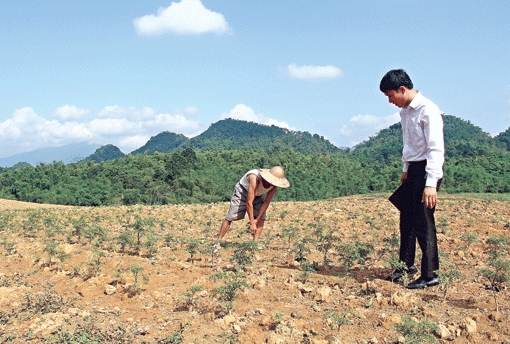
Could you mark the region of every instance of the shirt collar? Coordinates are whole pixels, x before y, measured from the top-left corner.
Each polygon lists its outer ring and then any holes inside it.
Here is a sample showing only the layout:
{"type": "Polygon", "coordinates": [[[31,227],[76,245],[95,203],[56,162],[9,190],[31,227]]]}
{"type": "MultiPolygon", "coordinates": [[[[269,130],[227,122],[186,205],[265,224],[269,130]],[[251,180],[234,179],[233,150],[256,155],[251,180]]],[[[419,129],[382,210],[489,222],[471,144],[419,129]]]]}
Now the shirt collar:
{"type": "Polygon", "coordinates": [[[417,91],[417,93],[411,102],[408,107],[415,108],[422,102],[423,98],[423,96],[420,91],[417,91]]]}

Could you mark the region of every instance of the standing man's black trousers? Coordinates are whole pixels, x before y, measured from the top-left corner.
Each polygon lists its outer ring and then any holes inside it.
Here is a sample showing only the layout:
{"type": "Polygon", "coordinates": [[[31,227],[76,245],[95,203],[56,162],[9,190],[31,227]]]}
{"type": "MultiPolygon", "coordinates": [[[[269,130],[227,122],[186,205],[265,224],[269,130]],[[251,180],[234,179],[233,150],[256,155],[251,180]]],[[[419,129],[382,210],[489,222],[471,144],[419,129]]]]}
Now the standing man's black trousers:
{"type": "MultiPolygon", "coordinates": [[[[409,163],[408,176],[404,184],[403,194],[405,198],[403,207],[400,214],[400,260],[406,263],[408,267],[414,265],[416,250],[416,241],[417,239],[422,251],[421,273],[421,277],[428,278],[432,278],[437,275],[433,272],[439,269],[439,263],[436,230],[434,215],[435,207],[431,209],[426,207],[424,202],[422,202],[426,179],[426,174],[425,169],[426,165],[426,161],[412,162],[409,163]]],[[[439,187],[440,181],[438,181],[437,189],[439,187]]]]}

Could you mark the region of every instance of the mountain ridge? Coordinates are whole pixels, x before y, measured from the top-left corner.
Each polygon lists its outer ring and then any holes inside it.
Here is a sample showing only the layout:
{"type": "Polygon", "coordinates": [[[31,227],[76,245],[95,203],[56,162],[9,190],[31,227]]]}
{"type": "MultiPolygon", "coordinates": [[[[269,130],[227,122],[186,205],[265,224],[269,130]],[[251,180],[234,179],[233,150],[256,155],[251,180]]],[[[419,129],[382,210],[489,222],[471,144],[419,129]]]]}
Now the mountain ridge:
{"type": "MultiPolygon", "coordinates": [[[[381,130],[375,135],[360,143],[351,149],[337,147],[328,140],[321,136],[307,132],[294,131],[272,125],[266,125],[228,118],[211,124],[208,129],[199,135],[191,138],[168,131],[164,131],[152,137],[141,147],[128,154],[122,153],[119,148],[111,144],[103,146],[82,143],[81,146],[97,149],[79,161],[92,161],[96,162],[113,160],[128,155],[163,153],[168,153],[189,148],[199,151],[222,150],[257,150],[270,151],[274,149],[287,150],[310,154],[351,154],[355,156],[382,161],[400,156],[402,149],[402,135],[401,124],[397,123],[381,130]]],[[[447,157],[462,156],[484,155],[494,151],[510,151],[510,128],[493,138],[469,121],[450,115],[444,115],[445,148],[447,157]]],[[[44,154],[39,150],[7,158],[0,159],[0,166],[13,165],[26,166],[18,163],[27,162],[32,165],[42,162],[47,164],[57,160],[69,163],[78,161],[77,157],[80,153],[72,148],[81,144],[71,144],[62,147],[71,149],[68,156],[57,156],[41,158],[44,154]],[[25,156],[34,156],[38,160],[30,159],[21,159],[25,156]]],[[[43,150],[51,153],[54,148],[47,148],[43,150]]]]}
{"type": "Polygon", "coordinates": [[[50,164],[54,161],[61,161],[65,163],[71,163],[80,161],[94,153],[95,150],[101,146],[98,144],[92,144],[85,142],[78,143],[72,143],[57,147],[50,147],[38,149],[28,152],[18,154],[8,157],[0,158],[0,167],[11,167],[19,163],[27,163],[34,166],[40,163],[50,164]]]}

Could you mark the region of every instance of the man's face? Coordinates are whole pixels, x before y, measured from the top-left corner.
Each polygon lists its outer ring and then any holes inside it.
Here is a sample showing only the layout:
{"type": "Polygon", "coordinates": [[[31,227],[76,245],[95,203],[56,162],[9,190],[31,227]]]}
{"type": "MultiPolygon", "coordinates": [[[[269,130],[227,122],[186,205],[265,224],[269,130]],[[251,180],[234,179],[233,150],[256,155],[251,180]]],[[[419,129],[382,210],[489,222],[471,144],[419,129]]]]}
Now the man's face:
{"type": "Polygon", "coordinates": [[[268,188],[272,186],[272,184],[271,184],[264,179],[262,177],[261,179],[263,187],[267,189],[268,188]]]}
{"type": "Polygon", "coordinates": [[[400,108],[402,108],[408,105],[408,101],[406,97],[405,96],[405,92],[406,90],[402,87],[401,87],[397,90],[390,90],[384,93],[388,98],[389,102],[400,108]]]}

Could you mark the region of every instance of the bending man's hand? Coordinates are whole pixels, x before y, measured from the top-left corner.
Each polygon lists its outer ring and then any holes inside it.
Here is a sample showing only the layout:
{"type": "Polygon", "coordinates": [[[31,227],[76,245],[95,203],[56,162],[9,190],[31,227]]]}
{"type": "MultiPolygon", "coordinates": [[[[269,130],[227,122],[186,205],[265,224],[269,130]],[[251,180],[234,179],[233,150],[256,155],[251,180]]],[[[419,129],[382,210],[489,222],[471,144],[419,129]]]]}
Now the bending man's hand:
{"type": "Polygon", "coordinates": [[[256,231],[257,231],[258,221],[255,220],[254,222],[250,222],[250,233],[253,235],[255,235],[256,231]]]}
{"type": "Polygon", "coordinates": [[[423,194],[422,202],[424,202],[427,208],[431,208],[431,209],[436,205],[437,199],[437,191],[435,187],[425,187],[423,194]]]}

